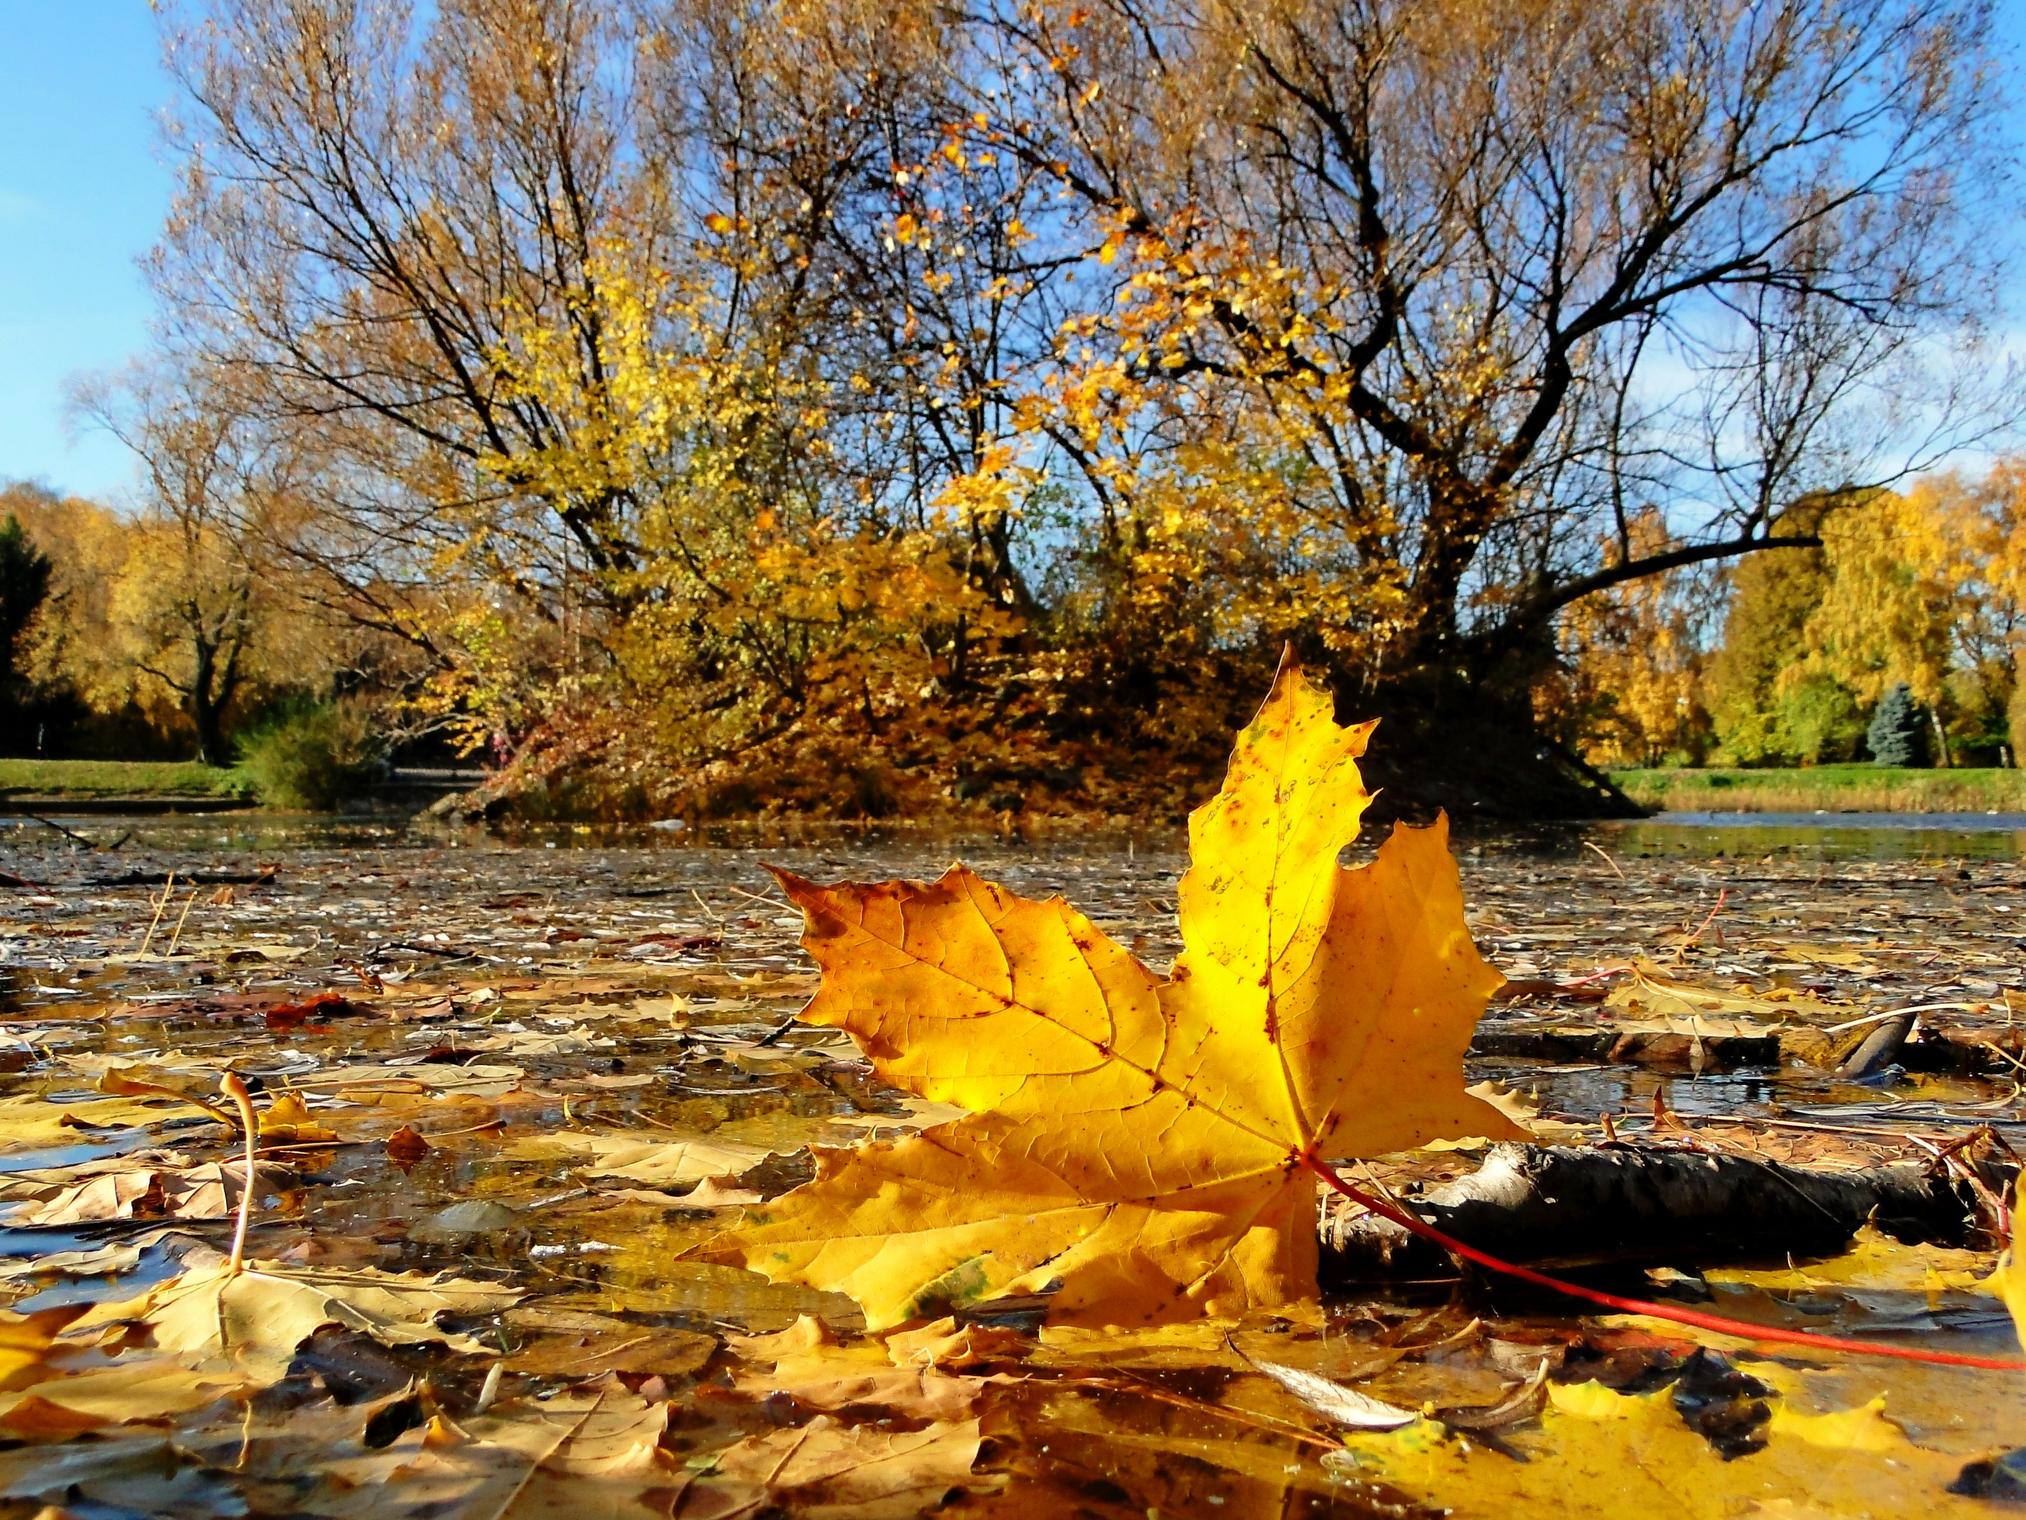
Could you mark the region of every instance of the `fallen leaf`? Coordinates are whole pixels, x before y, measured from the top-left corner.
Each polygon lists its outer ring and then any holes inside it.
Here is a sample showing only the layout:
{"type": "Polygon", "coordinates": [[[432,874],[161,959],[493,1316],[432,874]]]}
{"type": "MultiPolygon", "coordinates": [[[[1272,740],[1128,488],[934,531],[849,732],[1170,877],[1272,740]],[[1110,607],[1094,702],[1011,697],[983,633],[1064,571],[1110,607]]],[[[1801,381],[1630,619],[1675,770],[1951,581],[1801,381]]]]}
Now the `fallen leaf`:
{"type": "Polygon", "coordinates": [[[222,1264],[194,1268],[130,1300],[94,1305],[68,1329],[71,1335],[111,1326],[132,1325],[148,1329],[158,1350],[179,1354],[228,1357],[256,1377],[271,1381],[284,1376],[297,1346],[324,1324],[337,1323],[391,1346],[439,1342],[459,1351],[482,1352],[491,1349],[466,1334],[443,1331],[433,1321],[439,1312],[484,1313],[506,1308],[522,1296],[517,1292],[467,1280],[417,1273],[392,1274],[364,1268],[344,1272],[257,1262],[235,1275],[222,1264]]]}
{"type": "Polygon", "coordinates": [[[139,1265],[143,1248],[139,1243],[129,1241],[85,1249],[52,1252],[43,1255],[0,1261],[0,1279],[11,1280],[39,1276],[117,1276],[139,1265]]]}
{"type": "MultiPolygon", "coordinates": [[[[2003,1253],[1996,1268],[1982,1285],[1998,1296],[2005,1305],[2014,1325],[2015,1335],[2022,1347],[2026,1349],[2026,1269],[2018,1263],[2016,1247],[2003,1253]]],[[[2016,1218],[2017,1202],[2015,1194],[2013,1209],[2016,1218]]]]}
{"type": "Polygon", "coordinates": [[[694,1209],[712,1209],[749,1206],[765,1202],[768,1195],[754,1188],[731,1184],[717,1178],[708,1178],[683,1194],[669,1196],[668,1201],[679,1207],[694,1209]]]}
{"type": "Polygon", "coordinates": [[[1428,1421],[1387,1433],[1347,1432],[1344,1464],[1364,1480],[1415,1495],[1429,1495],[1457,1520],[1511,1520],[1514,1515],[1565,1513],[1578,1496],[1584,1513],[1605,1520],[1730,1520],[1745,1515],[1882,1517],[1915,1514],[1935,1520],[1991,1514],[1989,1506],[1945,1492],[1964,1459],[1915,1447],[1875,1402],[1860,1409],[1812,1417],[1775,1401],[1766,1445],[1722,1463],[1714,1479],[1712,1446],[1675,1411],[1670,1388],[1630,1396],[1593,1383],[1552,1385],[1537,1433],[1512,1433],[1528,1460],[1518,1461],[1477,1442],[1446,1438],[1428,1421]]]}
{"type": "Polygon", "coordinates": [[[0,1390],[32,1385],[40,1376],[56,1335],[80,1316],[84,1309],[78,1305],[63,1305],[23,1315],[0,1310],[0,1390]]]}
{"type": "Polygon", "coordinates": [[[263,1021],[270,1030],[288,1030],[320,1026],[322,1020],[340,1017],[370,1015],[372,1009],[355,1003],[342,993],[327,990],[296,1003],[282,1002],[274,1003],[263,1011],[263,1021]]]}
{"type": "Polygon", "coordinates": [[[827,1345],[777,1356],[771,1369],[743,1368],[734,1373],[733,1388],[757,1399],[784,1394],[811,1408],[833,1411],[859,1406],[880,1406],[908,1420],[949,1421],[969,1416],[989,1379],[953,1374],[927,1364],[895,1364],[878,1343],[862,1343],[850,1346],[827,1345]]]}
{"type": "Polygon", "coordinates": [[[697,1138],[671,1140],[628,1132],[592,1133],[562,1132],[521,1138],[510,1146],[505,1155],[514,1160],[568,1158],[592,1176],[621,1178],[651,1188],[675,1188],[716,1178],[732,1177],[750,1170],[776,1152],[762,1146],[697,1138]]]}
{"type": "Polygon", "coordinates": [[[1464,1091],[1462,1055],[1497,977],[1471,944],[1445,828],[1397,829],[1367,866],[1337,865],[1369,801],[1356,764],[1371,726],[1339,727],[1331,699],[1288,664],[1236,747],[1222,791],[1190,817],[1192,864],[1178,891],[1183,950],[1165,983],[1063,901],[1022,899],[957,866],[936,883],[819,886],[782,870],[775,873],[808,920],[804,942],[825,973],[805,1020],[846,1029],[888,1082],[973,1115],[913,1136],[819,1156],[816,1180],[749,1214],[713,1247],[774,1278],[850,1293],[874,1330],[998,1296],[1052,1290],[1051,1319],[1125,1324],[1286,1306],[1315,1296],[1316,1158],[1382,1154],[1448,1135],[1518,1136],[1507,1116],[1464,1091]]]}
{"type": "Polygon", "coordinates": [[[1843,1254],[1818,1260],[1790,1261],[1779,1267],[1708,1267],[1700,1274],[1710,1283],[1746,1285],[1776,1292],[1833,1289],[1856,1295],[1898,1293],[1919,1294],[1932,1304],[1945,1291],[1972,1289],[1983,1277],[1988,1255],[1965,1249],[1899,1242],[1869,1224],[1858,1231],[1843,1254]]]}
{"type": "Polygon", "coordinates": [[[16,1436],[70,1435],[121,1424],[166,1422],[168,1416],[188,1412],[245,1390],[246,1380],[233,1374],[193,1369],[165,1358],[72,1372],[31,1384],[14,1395],[0,1395],[0,1425],[16,1436]]]}
{"type": "Polygon", "coordinates": [[[805,1354],[840,1344],[837,1336],[827,1323],[814,1315],[802,1314],[783,1330],[758,1334],[730,1333],[725,1336],[725,1345],[740,1356],[753,1361],[776,1361],[787,1356],[805,1354]]]}
{"type": "Polygon", "coordinates": [[[1307,1406],[1335,1424],[1347,1429],[1394,1430],[1413,1423],[1421,1417],[1416,1411],[1400,1408],[1313,1372],[1253,1357],[1232,1347],[1248,1366],[1272,1380],[1307,1406]]]}
{"type": "Polygon", "coordinates": [[[659,1445],[669,1415],[667,1402],[639,1398],[613,1377],[542,1401],[501,1404],[491,1413],[454,1422],[439,1416],[400,1437],[383,1455],[375,1481],[361,1483],[359,1470],[351,1475],[357,1487],[339,1503],[317,1505],[316,1513],[378,1520],[386,1514],[390,1492],[409,1513],[489,1520],[518,1520],[644,1514],[647,1493],[680,1481],[659,1445]]]}
{"type": "MultiPolygon", "coordinates": [[[[43,1227],[152,1218],[210,1219],[226,1217],[237,1208],[243,1185],[243,1167],[213,1163],[182,1169],[140,1169],[97,1176],[21,1210],[8,1220],[10,1225],[43,1227]]],[[[297,1176],[286,1168],[265,1163],[255,1175],[263,1191],[295,1184],[297,1176]]]]}
{"type": "Polygon", "coordinates": [[[52,1507],[43,1516],[73,1516],[82,1513],[191,1517],[243,1514],[245,1506],[226,1475],[186,1464],[167,1435],[133,1433],[108,1438],[26,1445],[0,1452],[0,1498],[44,1502],[52,1507]]]}
{"type": "Polygon", "coordinates": [[[955,1488],[996,1486],[996,1478],[971,1478],[981,1442],[979,1422],[973,1419],[904,1432],[846,1425],[825,1414],[800,1427],[748,1437],[711,1457],[708,1467],[678,1484],[672,1514],[675,1520],[735,1520],[777,1510],[793,1513],[800,1520],[883,1520],[933,1509],[955,1488]]]}
{"type": "Polygon", "coordinates": [[[686,1377],[700,1370],[716,1352],[718,1343],[714,1336],[680,1329],[658,1329],[614,1321],[616,1329],[584,1334],[540,1335],[505,1359],[509,1370],[540,1376],[585,1377],[604,1372],[649,1375],[670,1379],[686,1377]]]}
{"type": "Polygon", "coordinates": [[[331,1144],[339,1139],[338,1132],[313,1120],[306,1101],[299,1092],[289,1091],[283,1093],[258,1115],[258,1129],[263,1142],[277,1146],[331,1144]]]}
{"type": "Polygon", "coordinates": [[[38,1097],[0,1099],[0,1152],[40,1149],[46,1147],[76,1145],[80,1131],[128,1129],[151,1125],[177,1115],[176,1109],[121,1096],[59,1103],[38,1097]]]}
{"type": "Polygon", "coordinates": [[[888,1356],[897,1366],[931,1366],[951,1370],[960,1370],[1018,1355],[1028,1347],[1026,1338],[1009,1327],[972,1324],[960,1326],[951,1316],[911,1330],[892,1332],[884,1338],[888,1356]]]}

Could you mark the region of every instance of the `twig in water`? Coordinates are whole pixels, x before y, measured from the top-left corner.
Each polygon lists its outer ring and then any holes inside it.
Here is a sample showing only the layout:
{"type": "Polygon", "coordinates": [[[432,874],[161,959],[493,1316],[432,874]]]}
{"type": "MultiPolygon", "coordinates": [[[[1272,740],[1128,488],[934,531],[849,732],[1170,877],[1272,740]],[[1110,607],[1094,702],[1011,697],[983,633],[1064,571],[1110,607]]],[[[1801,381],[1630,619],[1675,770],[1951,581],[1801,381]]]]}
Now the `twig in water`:
{"type": "Polygon", "coordinates": [[[172,894],[175,873],[172,868],[166,878],[161,898],[155,905],[155,910],[136,955],[146,956],[150,944],[172,894]]]}
{"type": "Polygon", "coordinates": [[[181,934],[194,903],[199,888],[193,885],[174,930],[166,953],[172,957],[176,954],[181,934]]]}
{"type": "MultiPolygon", "coordinates": [[[[53,820],[33,812],[25,812],[24,816],[63,835],[74,843],[96,852],[104,848],[116,848],[117,844],[111,847],[102,847],[95,841],[53,820]]],[[[117,843],[124,843],[125,836],[117,843]]]]}
{"type": "Polygon", "coordinates": [[[1626,879],[1623,872],[1609,854],[1591,840],[1582,840],[1583,846],[1597,854],[1622,882],[1626,879]]]}

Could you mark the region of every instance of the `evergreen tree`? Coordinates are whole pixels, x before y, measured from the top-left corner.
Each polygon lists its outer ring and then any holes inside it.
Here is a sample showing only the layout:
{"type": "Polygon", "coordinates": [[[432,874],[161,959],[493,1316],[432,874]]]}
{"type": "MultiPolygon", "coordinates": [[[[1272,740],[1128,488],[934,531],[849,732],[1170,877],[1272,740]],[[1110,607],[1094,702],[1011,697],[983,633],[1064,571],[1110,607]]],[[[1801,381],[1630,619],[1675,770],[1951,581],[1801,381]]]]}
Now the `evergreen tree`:
{"type": "Polygon", "coordinates": [[[1882,766],[1917,767],[1927,764],[1927,729],[1925,719],[1908,683],[1900,682],[1891,688],[1879,703],[1867,731],[1867,745],[1876,763],[1882,766]]]}
{"type": "Polygon", "coordinates": [[[15,663],[20,637],[48,594],[53,563],[31,543],[17,518],[10,514],[0,529],[0,716],[11,717],[17,709],[19,698],[15,663]]]}

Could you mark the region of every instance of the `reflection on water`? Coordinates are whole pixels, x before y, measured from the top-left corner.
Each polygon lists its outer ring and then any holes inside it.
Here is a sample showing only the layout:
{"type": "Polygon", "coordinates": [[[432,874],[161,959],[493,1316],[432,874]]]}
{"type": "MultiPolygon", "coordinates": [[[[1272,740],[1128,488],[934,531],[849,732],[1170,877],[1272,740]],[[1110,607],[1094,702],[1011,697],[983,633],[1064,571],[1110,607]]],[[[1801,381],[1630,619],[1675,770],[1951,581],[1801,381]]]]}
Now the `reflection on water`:
{"type": "Polygon", "coordinates": [[[1807,860],[1853,860],[2026,859],[2026,814],[1764,813],[1681,812],[1640,820],[1611,820],[1490,832],[1485,840],[1531,853],[1558,854],[1584,849],[1588,840],[1616,855],[1704,859],[1779,856],[1807,860]]]}
{"type": "MultiPolygon", "coordinates": [[[[913,846],[978,837],[935,826],[863,825],[793,819],[746,823],[457,826],[417,818],[240,814],[228,815],[62,817],[55,820],[92,841],[182,852],[261,853],[429,847],[576,849],[791,848],[913,846]]],[[[1457,821],[1454,832],[1462,849],[1558,856],[1584,850],[1588,840],[1616,855],[1704,859],[1781,856],[1809,859],[2026,859],[2026,813],[1812,813],[1676,812],[1645,819],[1516,825],[1457,821]]],[[[1038,856],[1177,851],[1185,847],[1181,829],[1080,829],[1043,827],[1021,845],[1038,856]]],[[[43,848],[51,841],[34,837],[48,827],[34,818],[0,817],[0,852],[18,844],[43,848]]]]}

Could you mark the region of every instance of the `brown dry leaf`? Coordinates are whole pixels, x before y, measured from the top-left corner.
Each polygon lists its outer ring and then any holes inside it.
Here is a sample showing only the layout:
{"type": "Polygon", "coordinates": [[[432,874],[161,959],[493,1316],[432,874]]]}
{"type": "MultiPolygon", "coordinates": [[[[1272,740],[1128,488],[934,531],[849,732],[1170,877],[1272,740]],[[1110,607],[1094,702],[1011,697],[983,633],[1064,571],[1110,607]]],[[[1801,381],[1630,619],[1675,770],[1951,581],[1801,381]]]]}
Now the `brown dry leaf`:
{"type": "Polygon", "coordinates": [[[776,1153],[763,1146],[716,1141],[700,1137],[670,1140],[663,1136],[630,1131],[600,1133],[562,1132],[524,1137],[510,1145],[505,1155],[514,1160],[569,1159],[591,1176],[620,1178],[653,1189],[678,1188],[715,1178],[736,1177],[776,1153]]]}
{"type": "Polygon", "coordinates": [[[83,1313],[82,1306],[67,1305],[44,1309],[24,1315],[0,1310],[0,1389],[13,1389],[31,1385],[41,1377],[55,1337],[83,1313]]]}
{"type": "Polygon", "coordinates": [[[783,1330],[759,1334],[728,1333],[725,1337],[726,1347],[749,1361],[777,1361],[786,1356],[807,1354],[840,1344],[838,1337],[823,1320],[813,1315],[801,1314],[783,1330]]]}
{"type": "Polygon", "coordinates": [[[1164,982],[1062,900],[1022,899],[958,866],[937,882],[824,886],[776,872],[808,920],[804,942],[825,973],[805,1020],[849,1031],[886,1080],[928,1098],[962,1104],[973,1116],[914,1136],[819,1156],[817,1179],[750,1214],[717,1248],[775,1279],[850,1293],[874,1330],[992,1298],[1050,1290],[1052,1319],[1126,1325],[1286,1307],[1315,1297],[1317,1160],[1388,1153],[1446,1136],[1519,1137],[1511,1119],[1463,1090],[1462,1057],[1487,997],[1500,981],[1471,943],[1445,827],[1395,830],[1370,864],[1346,870],[1337,863],[1370,799],[1356,767],[1371,727],[1339,727],[1332,699],[1288,664],[1236,747],[1223,789],[1190,817],[1192,864],[1177,890],[1184,951],[1164,982]]]}
{"type": "Polygon", "coordinates": [[[38,1437],[66,1436],[119,1424],[166,1422],[170,1416],[196,1410],[219,1399],[244,1393],[247,1380],[228,1372],[197,1370],[163,1358],[134,1364],[121,1364],[81,1371],[68,1370],[0,1398],[0,1425],[15,1436],[38,1437]]]}
{"type": "Polygon", "coordinates": [[[454,1423],[440,1416],[399,1438],[376,1463],[354,1464],[348,1475],[357,1486],[352,1492],[315,1509],[319,1514],[375,1520],[386,1515],[390,1491],[407,1512],[469,1520],[595,1520],[652,1513],[643,1507],[649,1494],[679,1480],[660,1445],[670,1406],[632,1394],[615,1378],[608,1377],[545,1401],[501,1404],[491,1413],[454,1423]]]}
{"type": "Polygon", "coordinates": [[[954,1317],[946,1317],[914,1329],[889,1333],[884,1340],[888,1356],[898,1366],[930,1366],[955,1371],[1019,1355],[1030,1345],[1026,1337],[1005,1326],[958,1325],[954,1317]]]}
{"type": "Polygon", "coordinates": [[[1834,968],[1858,975],[1868,975],[1879,971],[1879,964],[1863,952],[1849,947],[1816,945],[1793,942],[1782,942],[1773,947],[1783,958],[1802,964],[1834,968]]]}
{"type": "Polygon", "coordinates": [[[1834,1023],[1865,1011],[1856,1005],[1830,1002],[1805,994],[1776,989],[1773,994],[1758,994],[1739,987],[1719,988],[1696,985],[1669,976],[1650,963],[1640,962],[1609,993],[1604,1006],[1646,1014],[1664,1021],[1683,1020],[1682,1028],[1697,1020],[1704,1029],[1731,1028],[1713,1021],[1725,1017],[1747,1016],[1746,1021],[1736,1023],[1736,1029],[1754,1033],[1764,1026],[1755,1020],[1789,1021],[1803,1017],[1834,1023]]]}
{"type": "Polygon", "coordinates": [[[298,1087],[331,1093],[349,1104],[399,1106],[415,1098],[454,1095],[475,1098],[499,1098],[514,1090],[526,1075],[524,1069],[512,1065],[475,1062],[461,1065],[408,1062],[401,1064],[362,1064],[333,1068],[318,1073],[314,1081],[299,1080],[298,1087]]]}
{"type": "Polygon", "coordinates": [[[125,1432],[103,1438],[22,1445],[0,1452],[0,1499],[46,1503],[37,1520],[66,1520],[79,1515],[136,1515],[192,1517],[243,1513],[243,1503],[219,1474],[186,1464],[167,1435],[154,1432],[125,1432]]]}
{"type": "Polygon", "coordinates": [[[239,1127],[235,1116],[215,1103],[207,1090],[215,1080],[207,1073],[200,1077],[186,1078],[177,1073],[165,1072],[145,1067],[109,1067],[100,1073],[95,1085],[102,1092],[119,1097],[157,1097],[188,1105],[205,1113],[233,1132],[239,1127]]]}
{"type": "Polygon", "coordinates": [[[178,1109],[163,1104],[137,1101],[126,1096],[58,1103],[40,1097],[0,1098],[0,1153],[77,1144],[80,1131],[127,1129],[148,1126],[177,1115],[178,1109]]]}
{"type": "Polygon", "coordinates": [[[812,1408],[835,1411],[855,1406],[881,1406],[908,1420],[952,1421],[971,1414],[989,1379],[952,1374],[928,1364],[896,1365],[878,1343],[861,1343],[846,1347],[832,1346],[779,1356],[771,1370],[741,1369],[734,1374],[733,1387],[757,1400],[783,1393],[812,1408]]]}
{"type": "Polygon", "coordinates": [[[799,1427],[748,1437],[711,1457],[708,1467],[679,1483],[672,1512],[673,1520],[736,1520],[778,1510],[792,1513],[800,1520],[893,1520],[930,1511],[954,1489],[997,1487],[998,1478],[971,1476],[981,1443],[979,1422],[974,1418],[904,1433],[844,1424],[826,1415],[799,1427]]]}
{"type": "MultiPolygon", "coordinates": [[[[13,1225],[43,1227],[150,1218],[212,1219],[226,1217],[236,1209],[243,1186],[243,1167],[210,1163],[183,1169],[143,1169],[99,1175],[22,1210],[8,1221],[13,1225]]],[[[296,1175],[287,1168],[264,1163],[255,1174],[262,1191],[296,1184],[296,1175]]]]}
{"type": "Polygon", "coordinates": [[[334,1143],[339,1139],[338,1132],[313,1120],[306,1102],[299,1092],[289,1091],[283,1093],[258,1115],[258,1128],[262,1141],[274,1145],[316,1145],[334,1143]]]}
{"type": "Polygon", "coordinates": [[[0,1281],[11,1282],[41,1276],[68,1276],[72,1277],[117,1276],[131,1270],[140,1263],[144,1246],[153,1242],[157,1232],[148,1232],[142,1237],[86,1249],[50,1252],[36,1256],[0,1260],[0,1281]]]}
{"type": "Polygon", "coordinates": [[[735,1207],[746,1207],[765,1202],[769,1195],[756,1189],[710,1177],[685,1193],[671,1197],[671,1201],[682,1207],[694,1209],[713,1209],[735,1207]]]}
{"type": "Polygon", "coordinates": [[[227,1358],[256,1378],[272,1382],[285,1375],[296,1348],[318,1328],[335,1322],[392,1346],[439,1342],[461,1351],[482,1352],[491,1349],[467,1335],[438,1329],[433,1316],[447,1311],[465,1314],[493,1312],[517,1303],[521,1293],[478,1282],[418,1273],[393,1274],[362,1268],[344,1272],[257,1262],[235,1275],[222,1264],[193,1268],[131,1300],[94,1305],[69,1328],[70,1335],[125,1324],[148,1329],[158,1350],[190,1356],[227,1358]]]}
{"type": "Polygon", "coordinates": [[[505,1321],[514,1336],[528,1339],[504,1361],[510,1370],[536,1375],[588,1377],[607,1372],[683,1377],[700,1370],[716,1353],[719,1343],[714,1335],[693,1331],[649,1326],[607,1315],[537,1303],[508,1311],[505,1321]]]}
{"type": "Polygon", "coordinates": [[[1255,1371],[1271,1380],[1312,1410],[1344,1429],[1395,1430],[1421,1419],[1419,1412],[1397,1406],[1312,1371],[1254,1357],[1232,1345],[1233,1352],[1255,1371]]]}

